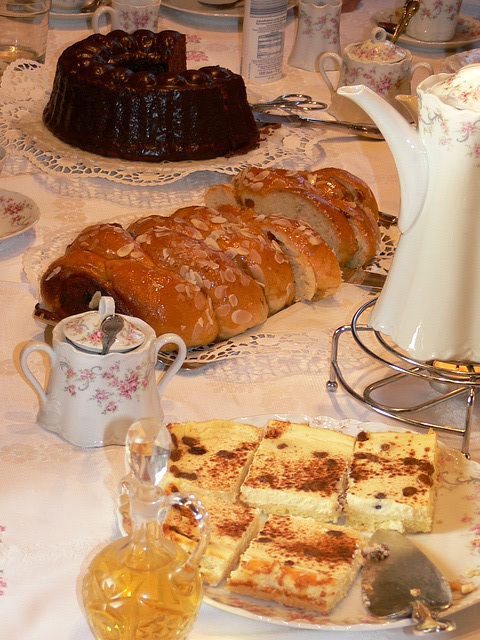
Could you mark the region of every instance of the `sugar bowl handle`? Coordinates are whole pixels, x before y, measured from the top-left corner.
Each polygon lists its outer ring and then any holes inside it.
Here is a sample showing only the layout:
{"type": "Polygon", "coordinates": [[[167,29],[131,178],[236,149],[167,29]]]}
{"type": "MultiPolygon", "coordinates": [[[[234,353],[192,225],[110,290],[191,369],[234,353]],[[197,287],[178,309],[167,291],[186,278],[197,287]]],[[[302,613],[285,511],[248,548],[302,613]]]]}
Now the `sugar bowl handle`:
{"type": "Polygon", "coordinates": [[[42,408],[46,405],[48,398],[47,394],[43,387],[28,366],[28,358],[30,354],[36,351],[40,351],[46,353],[49,360],[50,368],[52,369],[56,360],[56,355],[54,350],[47,344],[37,341],[26,344],[22,349],[20,355],[20,364],[22,371],[30,384],[40,397],[40,403],[42,408]]]}
{"type": "Polygon", "coordinates": [[[157,388],[160,399],[161,398],[166,387],[181,367],[186,357],[187,350],[184,340],[176,334],[172,333],[168,333],[160,336],[156,339],[155,348],[155,354],[158,355],[158,353],[166,344],[175,344],[178,348],[175,359],[163,376],[157,382],[157,388]]]}

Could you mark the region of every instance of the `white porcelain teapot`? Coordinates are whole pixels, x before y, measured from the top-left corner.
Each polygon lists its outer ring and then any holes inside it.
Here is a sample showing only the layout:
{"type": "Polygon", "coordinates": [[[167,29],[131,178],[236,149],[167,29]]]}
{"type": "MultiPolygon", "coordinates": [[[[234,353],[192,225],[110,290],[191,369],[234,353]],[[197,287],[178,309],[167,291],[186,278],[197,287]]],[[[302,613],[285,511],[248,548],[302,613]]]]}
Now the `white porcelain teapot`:
{"type": "Polygon", "coordinates": [[[352,100],[368,113],[382,132],[395,159],[401,185],[401,208],[399,218],[399,228],[402,234],[384,287],[370,315],[369,322],[373,328],[391,337],[396,344],[417,360],[428,362],[434,360],[480,363],[480,63],[463,67],[457,73],[432,76],[423,81],[417,89],[419,116],[418,132],[385,101],[365,86],[341,87],[338,92],[352,100]]]}
{"type": "Polygon", "coordinates": [[[101,323],[108,316],[115,315],[115,304],[113,298],[101,297],[98,310],[69,317],[60,322],[53,331],[53,348],[43,342],[30,342],[22,348],[20,356],[21,369],[40,398],[40,409],[37,415],[37,422],[41,427],[58,434],[70,443],[82,447],[95,447],[113,444],[124,444],[127,431],[133,422],[146,417],[162,419],[161,397],[167,385],[182,365],[186,355],[186,344],[177,334],[169,333],[157,338],[153,329],[145,322],[137,318],[122,316],[123,326],[107,354],[102,355],[102,338],[101,323]],[[35,351],[47,353],[50,366],[50,373],[46,391],[28,366],[28,357],[35,351]],[[178,348],[175,360],[158,381],[155,370],[159,350],[167,344],[175,344],[178,348]]]}

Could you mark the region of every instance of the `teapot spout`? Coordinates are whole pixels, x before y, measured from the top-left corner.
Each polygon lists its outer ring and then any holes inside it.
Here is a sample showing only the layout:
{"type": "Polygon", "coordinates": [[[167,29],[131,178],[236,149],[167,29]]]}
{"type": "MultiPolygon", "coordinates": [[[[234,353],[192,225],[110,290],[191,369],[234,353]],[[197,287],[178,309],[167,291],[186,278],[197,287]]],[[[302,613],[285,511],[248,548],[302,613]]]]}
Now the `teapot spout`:
{"type": "Polygon", "coordinates": [[[361,85],[339,87],[337,91],[340,95],[350,99],[363,109],[372,119],[380,130],[388,144],[394,158],[399,177],[401,193],[401,206],[399,218],[399,230],[405,234],[417,219],[422,209],[428,186],[428,168],[426,151],[418,132],[395,109],[368,87],[361,85]]]}

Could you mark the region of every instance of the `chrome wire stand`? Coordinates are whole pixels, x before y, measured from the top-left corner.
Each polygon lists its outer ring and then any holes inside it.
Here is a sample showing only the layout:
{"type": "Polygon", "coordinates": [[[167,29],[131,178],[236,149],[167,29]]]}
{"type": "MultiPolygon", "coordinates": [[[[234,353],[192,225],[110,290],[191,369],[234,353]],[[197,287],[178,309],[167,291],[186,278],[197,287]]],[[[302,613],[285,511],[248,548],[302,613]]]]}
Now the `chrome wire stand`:
{"type": "Polygon", "coordinates": [[[333,335],[331,351],[330,378],[326,385],[329,392],[336,392],[339,382],[345,391],[358,401],[380,414],[417,427],[455,434],[462,436],[461,453],[470,459],[469,448],[474,406],[476,393],[480,388],[480,366],[476,366],[472,363],[446,363],[420,362],[408,357],[386,341],[383,335],[366,324],[361,324],[361,318],[377,300],[373,299],[359,308],[354,315],[350,324],[337,328],[333,335]],[[347,382],[340,368],[338,360],[338,352],[340,337],[347,333],[351,335],[360,349],[376,362],[395,372],[366,385],[359,393],[347,382]],[[375,391],[411,377],[425,380],[434,389],[440,390],[440,395],[415,405],[404,407],[397,407],[377,401],[372,396],[375,391]],[[415,414],[449,400],[461,396],[465,396],[465,417],[463,427],[445,426],[416,419],[415,414]],[[373,336],[375,349],[381,348],[386,352],[384,356],[368,346],[363,339],[368,336],[373,336]]]}

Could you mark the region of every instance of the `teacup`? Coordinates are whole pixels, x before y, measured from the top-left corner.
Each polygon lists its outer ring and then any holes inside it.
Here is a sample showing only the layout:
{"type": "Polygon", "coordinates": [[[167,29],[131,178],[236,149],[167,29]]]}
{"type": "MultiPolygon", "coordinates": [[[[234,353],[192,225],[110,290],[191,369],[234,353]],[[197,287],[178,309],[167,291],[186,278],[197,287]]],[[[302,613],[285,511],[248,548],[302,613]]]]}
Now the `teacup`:
{"type": "Polygon", "coordinates": [[[97,447],[112,444],[124,444],[127,430],[133,422],[141,418],[162,419],[161,397],[167,385],[182,365],[186,355],[185,343],[178,335],[169,333],[157,338],[153,329],[140,319],[124,316],[124,328],[121,333],[121,337],[106,355],[101,354],[101,320],[111,314],[113,310],[102,304],[99,312],[89,312],[64,319],[53,329],[53,348],[45,343],[35,341],[27,344],[21,349],[20,366],[25,376],[40,398],[40,407],[37,417],[37,423],[46,430],[56,433],[72,444],[82,447],[97,447]],[[46,391],[29,367],[28,358],[35,351],[46,353],[51,368],[46,391]],[[155,370],[158,351],[164,346],[173,344],[178,347],[177,355],[167,371],[158,379],[155,370]]]}
{"type": "Polygon", "coordinates": [[[433,74],[433,68],[429,63],[423,62],[413,65],[410,52],[391,43],[386,41],[386,32],[381,28],[377,27],[372,30],[371,39],[360,43],[353,43],[346,46],[342,57],[333,52],[327,52],[321,55],[319,62],[319,70],[331,94],[331,104],[328,111],[336,118],[353,122],[364,122],[371,123],[371,120],[362,109],[349,100],[341,96],[337,92],[338,87],[343,86],[362,84],[368,86],[403,114],[407,115],[402,104],[396,101],[395,97],[400,94],[410,94],[412,77],[415,71],[422,68],[426,70],[429,76],[433,74]],[[336,89],[326,73],[326,64],[333,60],[340,71],[336,89]]]}
{"type": "Polygon", "coordinates": [[[406,35],[419,40],[429,42],[446,42],[452,40],[455,34],[459,16],[462,0],[420,0],[420,5],[418,10],[411,19],[406,29],[406,35]]]}
{"type": "Polygon", "coordinates": [[[157,30],[161,0],[137,0],[113,0],[111,6],[103,5],[96,10],[93,16],[92,21],[93,31],[100,34],[100,20],[102,16],[110,17],[111,26],[111,30],[119,29],[131,33],[139,29],[146,29],[156,32],[157,30]]]}

